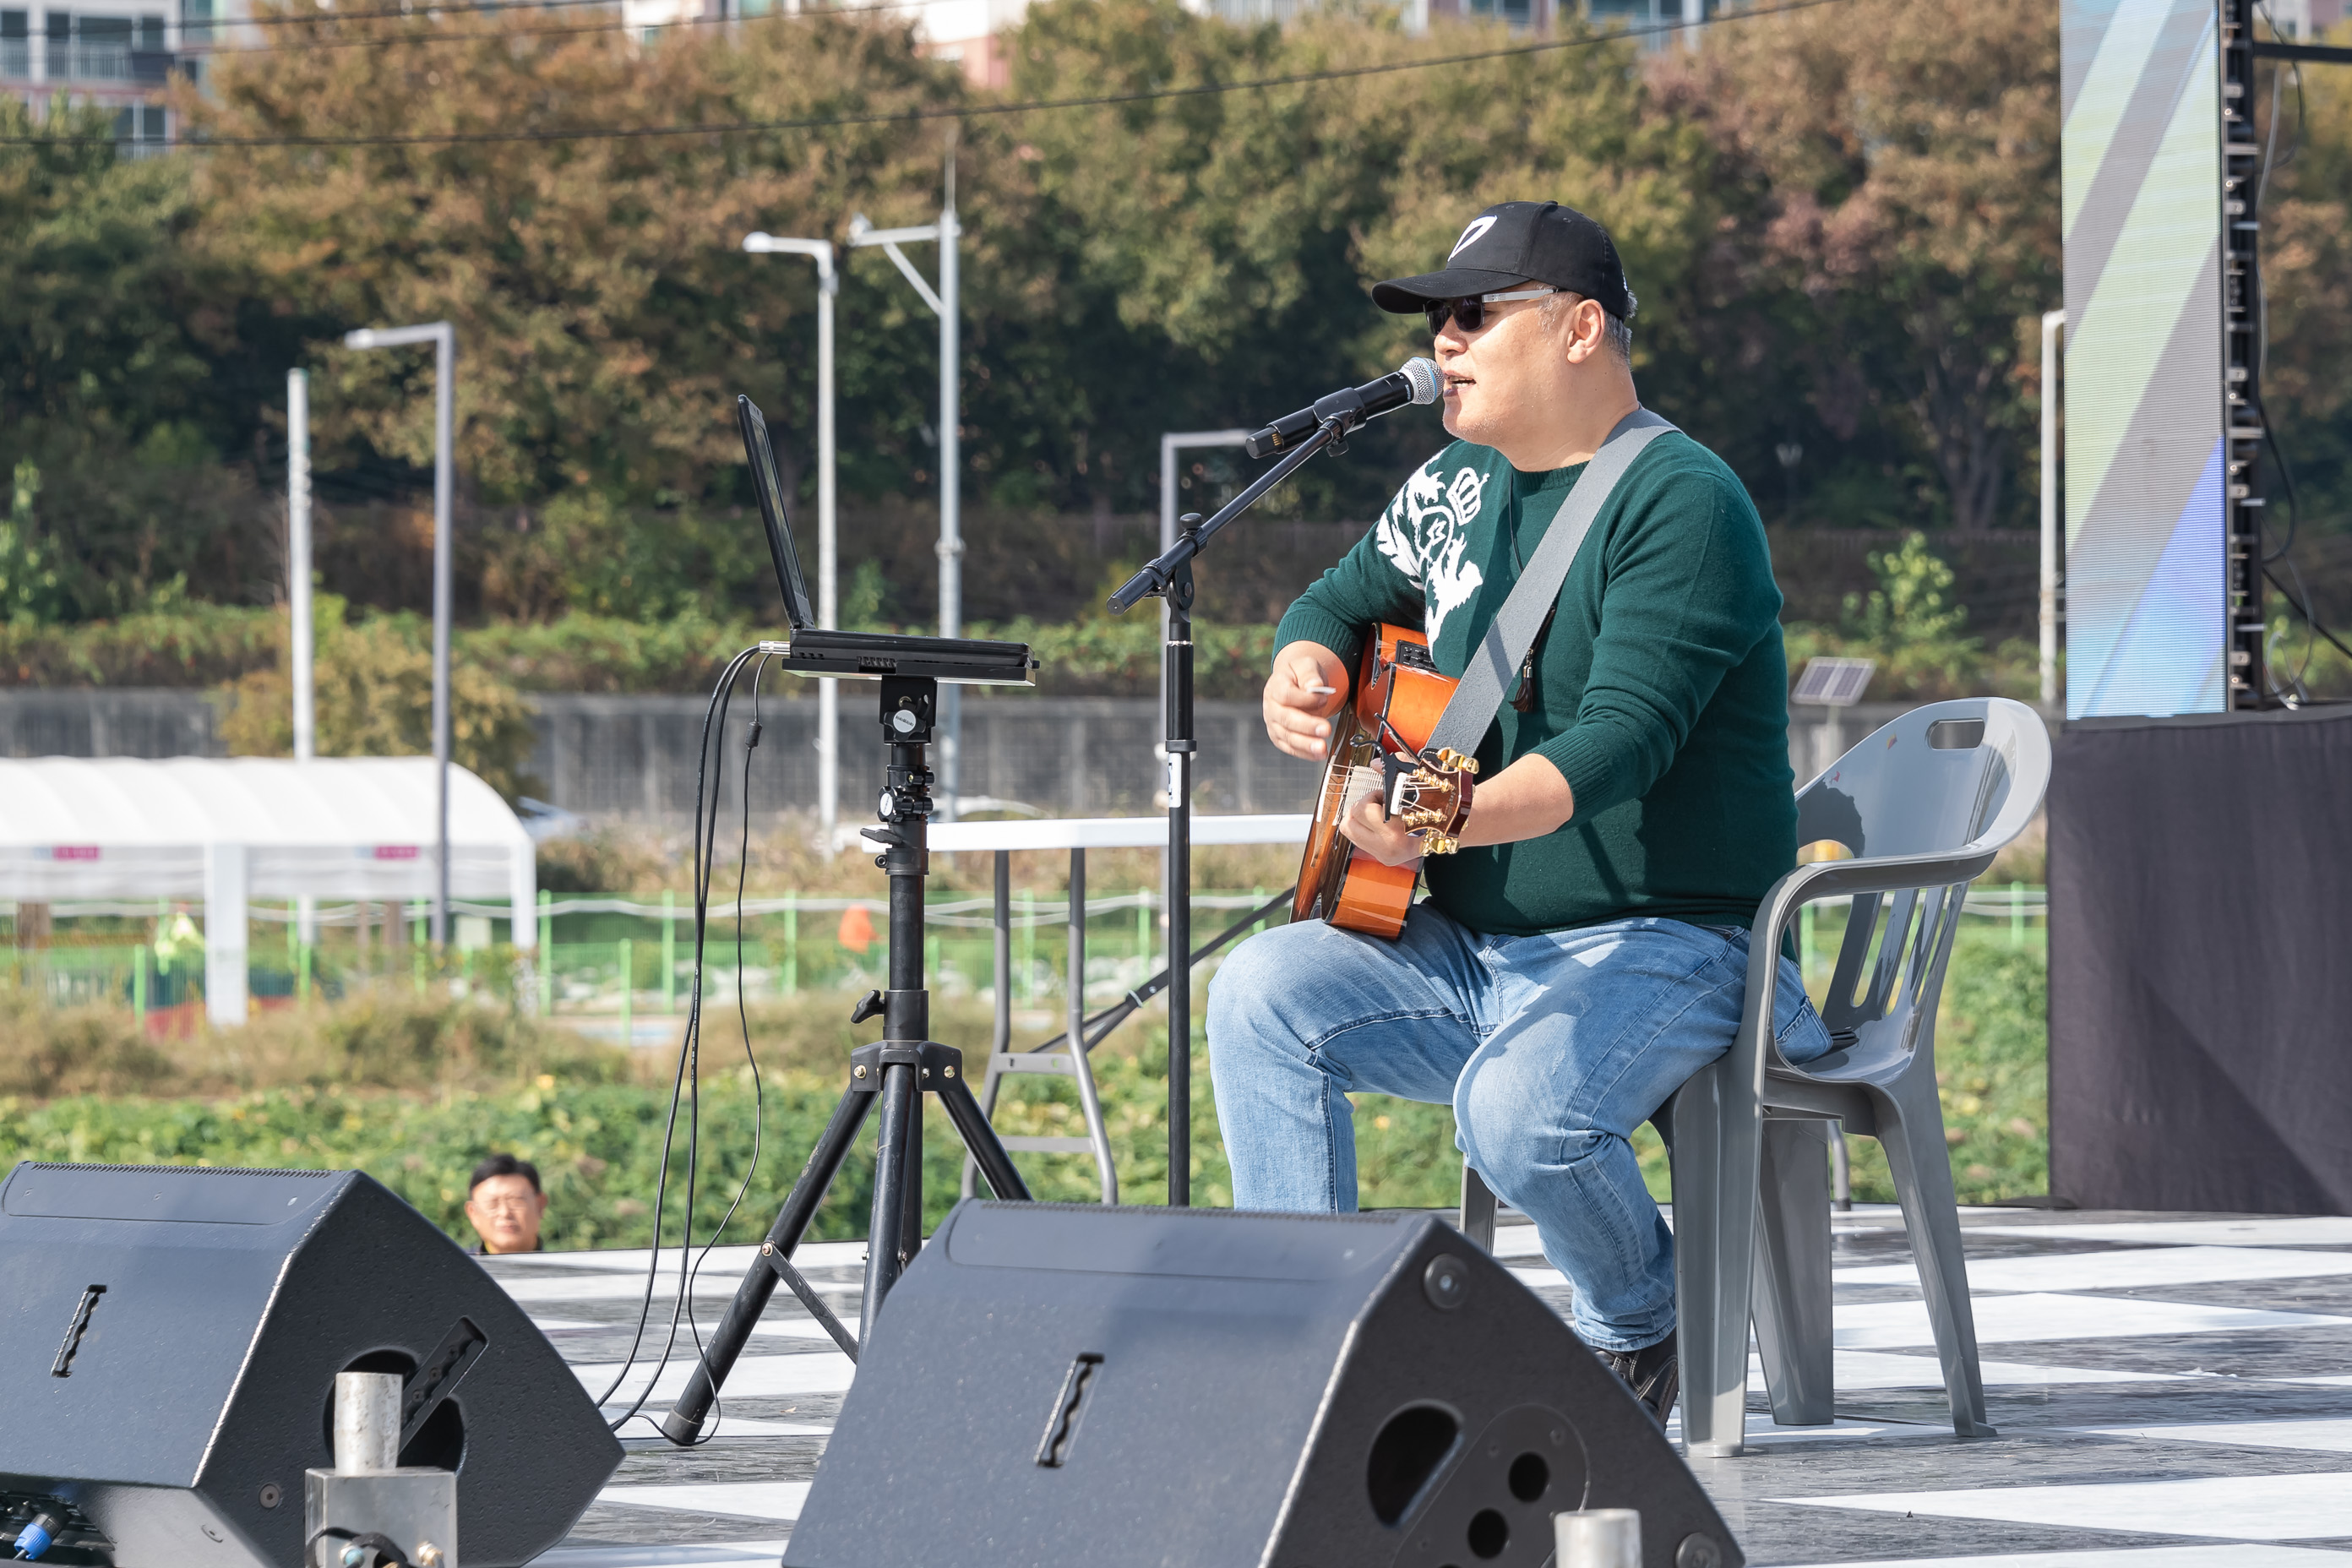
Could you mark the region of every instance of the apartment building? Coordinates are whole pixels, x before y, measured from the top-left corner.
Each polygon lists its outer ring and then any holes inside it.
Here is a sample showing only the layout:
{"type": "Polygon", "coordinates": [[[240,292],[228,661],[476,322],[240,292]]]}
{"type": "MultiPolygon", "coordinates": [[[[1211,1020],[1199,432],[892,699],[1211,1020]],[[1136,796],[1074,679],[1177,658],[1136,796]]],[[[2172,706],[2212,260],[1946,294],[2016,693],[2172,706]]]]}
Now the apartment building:
{"type": "MultiPolygon", "coordinates": [[[[625,23],[643,41],[656,41],[666,27],[716,25],[734,16],[829,8],[867,10],[911,19],[925,51],[933,58],[960,63],[968,80],[982,88],[1007,86],[1010,67],[1000,35],[1021,20],[1028,0],[622,0],[625,23]]],[[[1402,17],[1409,31],[1424,31],[1433,16],[1501,19],[1516,30],[1548,30],[1563,11],[1634,24],[1678,18],[1684,5],[1705,6],[1707,15],[1720,8],[1720,0],[1402,0],[1402,17]]],[[[1317,0],[1182,0],[1189,10],[1243,25],[1286,21],[1314,5],[1317,0]]],[[[2344,4],[2346,0],[2305,0],[2312,4],[2344,4]]]]}
{"type": "Polygon", "coordinates": [[[38,120],[60,93],[70,101],[112,109],[118,140],[135,155],[164,149],[173,138],[172,116],[155,100],[174,70],[201,79],[205,53],[228,42],[232,34],[248,34],[244,0],[64,0],[51,5],[0,2],[0,90],[25,101],[38,120]]]}
{"type": "MultiPolygon", "coordinates": [[[[960,63],[967,79],[979,87],[1003,87],[1009,78],[1009,66],[997,35],[1019,22],[1028,0],[844,0],[810,4],[803,0],[622,0],[623,19],[632,34],[646,43],[656,43],[664,31],[673,27],[711,26],[737,16],[758,16],[779,11],[790,15],[823,9],[837,9],[912,20],[926,53],[933,58],[960,63]]],[[[1293,5],[1298,0],[1276,0],[1293,5]]]]}
{"type": "MultiPolygon", "coordinates": [[[[270,30],[250,24],[247,0],[0,0],[0,91],[18,97],[40,118],[57,95],[112,109],[119,141],[136,156],[165,148],[173,139],[173,117],[155,99],[174,70],[202,81],[208,51],[266,42],[270,30]]],[[[619,0],[623,22],[637,39],[655,44],[667,28],[719,25],[734,17],[833,7],[877,11],[911,19],[928,54],[958,63],[975,86],[1002,88],[1010,76],[1001,34],[1020,21],[1028,0],[619,0]]],[[[1637,24],[1678,17],[1685,5],[1716,10],[1719,0],[1402,0],[1405,25],[1418,32],[1437,16],[1496,17],[1517,30],[1545,31],[1564,8],[1585,8],[1593,17],[1637,24]]],[[[1316,0],[1183,0],[1193,11],[1244,25],[1288,20],[1316,0]]],[[[2286,0],[2307,32],[2337,19],[2347,0],[2286,0]]]]}
{"type": "Polygon", "coordinates": [[[2287,38],[2309,40],[2320,37],[2343,21],[2347,10],[2346,0],[2269,0],[2263,9],[2266,18],[2287,38]]]}

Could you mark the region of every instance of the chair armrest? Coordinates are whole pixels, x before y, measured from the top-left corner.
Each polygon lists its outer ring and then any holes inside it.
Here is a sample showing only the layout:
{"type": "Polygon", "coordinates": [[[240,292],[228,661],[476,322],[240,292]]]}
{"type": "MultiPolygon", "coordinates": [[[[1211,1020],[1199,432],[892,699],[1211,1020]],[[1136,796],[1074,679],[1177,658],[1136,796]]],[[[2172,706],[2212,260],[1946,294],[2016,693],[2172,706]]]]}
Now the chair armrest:
{"type": "Polygon", "coordinates": [[[1780,879],[1767,895],[1751,927],[1747,988],[1740,1032],[1733,1049],[1733,1070],[1760,1096],[1767,1056],[1764,1045],[1771,1031],[1780,942],[1797,909],[1807,903],[1833,897],[1954,885],[1974,879],[1990,867],[1998,849],[1987,847],[1948,853],[1825,861],[1799,867],[1780,879]]]}
{"type": "Polygon", "coordinates": [[[1823,861],[1797,868],[1776,883],[1761,904],[1751,930],[1751,947],[1776,946],[1789,919],[1801,904],[1836,897],[1952,885],[1974,879],[1990,867],[1998,850],[1989,848],[1937,854],[1823,861]]]}

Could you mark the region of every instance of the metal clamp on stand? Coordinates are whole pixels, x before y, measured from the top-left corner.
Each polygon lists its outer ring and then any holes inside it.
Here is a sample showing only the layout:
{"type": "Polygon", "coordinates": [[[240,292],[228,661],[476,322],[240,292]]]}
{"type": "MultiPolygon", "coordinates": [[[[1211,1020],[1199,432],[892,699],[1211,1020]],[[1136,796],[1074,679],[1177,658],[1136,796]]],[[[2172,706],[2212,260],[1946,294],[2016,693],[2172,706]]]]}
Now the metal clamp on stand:
{"type": "Polygon", "coordinates": [[[397,1465],[402,1432],[404,1380],[394,1373],[346,1372],[336,1376],[332,1428],[335,1466],[305,1471],[305,1526],[309,1568],[457,1568],[457,1477],[453,1470],[397,1465]]]}

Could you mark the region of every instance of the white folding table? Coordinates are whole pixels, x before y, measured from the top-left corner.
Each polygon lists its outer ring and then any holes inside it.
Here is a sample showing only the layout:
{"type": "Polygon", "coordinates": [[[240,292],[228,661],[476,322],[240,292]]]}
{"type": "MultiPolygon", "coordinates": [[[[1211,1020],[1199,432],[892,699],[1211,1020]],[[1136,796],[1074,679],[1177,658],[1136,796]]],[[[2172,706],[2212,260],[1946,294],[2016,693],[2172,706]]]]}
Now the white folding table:
{"type": "MultiPolygon", "coordinates": [[[[1090,848],[1166,847],[1169,830],[1164,816],[1109,818],[1045,818],[932,825],[927,843],[932,852],[988,852],[993,854],[994,1027],[982,1097],[983,1110],[992,1116],[1001,1078],[1011,1072],[1048,1073],[1075,1079],[1087,1131],[1087,1138],[1003,1138],[1003,1142],[1013,1152],[1089,1152],[1095,1158],[1104,1203],[1118,1202],[1116,1173],[1099,1102],[1086,1055],[1091,1045],[1085,1034],[1086,856],[1090,848]],[[1012,1052],[1011,917],[1010,858],[1013,851],[1066,849],[1069,852],[1067,1033],[1064,1049],[1055,1052],[1012,1052]]],[[[1304,814],[1193,816],[1191,839],[1195,846],[1304,844],[1312,819],[1304,814]]],[[[1171,953],[1170,984],[1189,984],[1188,956],[1171,953]]],[[[974,1168],[967,1159],[963,1181],[967,1196],[973,1191],[974,1168]]],[[[1171,1050],[1189,1049],[1189,1042],[1171,1041],[1171,1050]]]]}

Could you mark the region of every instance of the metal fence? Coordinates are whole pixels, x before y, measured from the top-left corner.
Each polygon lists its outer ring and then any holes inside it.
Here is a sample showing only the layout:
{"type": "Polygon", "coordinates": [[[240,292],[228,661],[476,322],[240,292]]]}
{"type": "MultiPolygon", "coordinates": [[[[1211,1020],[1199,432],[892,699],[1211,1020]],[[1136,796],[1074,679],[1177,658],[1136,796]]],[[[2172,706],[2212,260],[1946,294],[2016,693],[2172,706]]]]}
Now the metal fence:
{"type": "MultiPolygon", "coordinates": [[[[971,700],[963,704],[961,791],[1057,816],[1101,816],[1151,811],[1163,775],[1159,704],[1149,700],[1026,698],[971,700]]],[[[533,698],[537,742],[529,768],[551,805],[591,819],[686,820],[692,807],[696,753],[708,701],[698,697],[542,694],[533,698]]],[[[163,756],[224,754],[215,710],[203,693],[169,690],[0,690],[0,755],[163,756]]],[[[1265,737],[1256,703],[1200,703],[1195,790],[1202,809],[1224,814],[1307,810],[1320,769],[1276,752],[1265,737]]],[[[762,698],[763,737],[750,775],[754,814],[814,809],[817,784],[816,703],[812,696],[762,698]]],[[[1791,769],[1800,784],[1907,704],[1864,704],[1843,711],[1793,707],[1789,735],[1791,769]]],[[[862,812],[880,773],[879,739],[859,682],[844,689],[841,786],[844,818],[862,812]]],[[[740,799],[740,744],[749,713],[739,703],[732,742],[736,765],[720,770],[721,809],[732,813],[740,799]]]]}
{"type": "MultiPolygon", "coordinates": [[[[1160,711],[1156,702],[1112,699],[1020,698],[966,701],[962,708],[959,793],[1065,816],[1118,815],[1152,811],[1165,776],[1160,711]]],[[[593,818],[684,819],[690,815],[696,785],[696,761],[708,704],[705,699],[543,695],[535,699],[539,742],[529,768],[556,806],[593,818]]],[[[1266,738],[1256,704],[1202,702],[1196,721],[1202,757],[1195,773],[1197,802],[1204,810],[1232,813],[1294,812],[1307,808],[1320,769],[1276,752],[1266,738]]],[[[811,696],[761,700],[763,736],[750,773],[751,805],[754,814],[814,809],[818,780],[817,704],[811,696]]],[[[842,701],[841,811],[860,811],[879,784],[884,751],[868,686],[846,681],[842,701]]],[[[740,742],[751,719],[740,700],[734,707],[728,752],[736,760],[719,782],[722,813],[736,810],[741,795],[740,742]]]]}
{"type": "Polygon", "coordinates": [[[218,713],[204,692],[165,689],[18,689],[0,690],[0,755],[14,757],[48,756],[163,758],[185,755],[215,756],[226,754],[218,732],[218,713]]]}
{"type": "MultiPolygon", "coordinates": [[[[651,1045],[674,1040],[692,997],[694,910],[673,895],[543,896],[536,913],[539,952],[526,963],[508,942],[509,910],[504,903],[457,902],[459,946],[436,963],[424,939],[425,905],[325,906],[317,911],[325,943],[301,942],[292,906],[252,905],[251,917],[266,928],[250,945],[248,991],[260,1009],[350,994],[371,985],[447,986],[542,1013],[600,1037],[651,1045]]],[[[809,993],[853,994],[884,984],[886,900],[785,894],[743,900],[740,956],[734,902],[715,903],[707,915],[702,998],[709,1008],[786,1001],[809,993]]],[[[203,952],[120,927],[127,922],[169,932],[171,907],[116,900],[50,905],[54,921],[112,924],[114,932],[56,936],[48,947],[0,949],[0,981],[58,1006],[100,1005],[134,1008],[158,1033],[191,1026],[204,997],[203,952]]],[[[1167,962],[1162,894],[1154,888],[1087,899],[1085,994],[1089,1006],[1113,1002],[1167,962]]],[[[944,892],[926,901],[927,971],[939,994],[994,1001],[990,897],[944,892]]],[[[1013,893],[1011,972],[1015,1008],[1058,1014],[1068,996],[1065,894],[1030,889],[1013,893]]],[[[2046,894],[2042,887],[2013,883],[1971,889],[1963,914],[1979,929],[2004,932],[2012,946],[2041,945],[2046,934],[2046,894]]],[[[1824,984],[1847,919],[1843,900],[1805,910],[1796,935],[1808,983],[1824,984]]],[[[1196,942],[1267,900],[1271,889],[1196,891],[1196,942]]]]}

